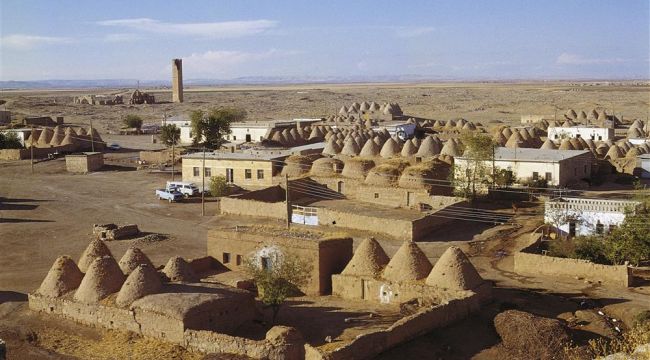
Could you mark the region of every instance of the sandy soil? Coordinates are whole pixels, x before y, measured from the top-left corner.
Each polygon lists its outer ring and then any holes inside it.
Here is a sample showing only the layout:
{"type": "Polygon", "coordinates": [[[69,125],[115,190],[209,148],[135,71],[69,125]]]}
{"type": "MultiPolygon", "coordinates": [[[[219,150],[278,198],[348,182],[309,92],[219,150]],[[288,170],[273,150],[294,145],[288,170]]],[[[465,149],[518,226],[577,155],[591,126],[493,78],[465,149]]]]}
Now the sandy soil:
{"type": "Polygon", "coordinates": [[[73,96],[87,94],[113,94],[125,92],[127,89],[113,89],[74,91],[4,91],[0,97],[8,101],[6,108],[18,114],[47,115],[64,115],[67,122],[87,125],[92,117],[94,126],[103,131],[120,129],[120,119],[129,114],[138,114],[148,122],[160,122],[164,115],[175,115],[188,114],[191,110],[222,106],[237,106],[247,110],[251,121],[278,119],[321,117],[337,113],[341,105],[348,105],[355,101],[398,102],[406,114],[425,118],[444,119],[463,117],[473,121],[485,122],[493,120],[508,122],[519,122],[521,114],[554,114],[557,106],[559,115],[563,114],[570,108],[588,111],[594,108],[602,108],[628,118],[646,119],[649,115],[650,97],[650,87],[638,85],[584,86],[573,83],[501,83],[390,84],[323,85],[259,86],[186,89],[185,103],[179,104],[170,103],[171,95],[169,91],[151,90],[160,103],[149,105],[132,105],[100,106],[72,104],[73,96]]]}

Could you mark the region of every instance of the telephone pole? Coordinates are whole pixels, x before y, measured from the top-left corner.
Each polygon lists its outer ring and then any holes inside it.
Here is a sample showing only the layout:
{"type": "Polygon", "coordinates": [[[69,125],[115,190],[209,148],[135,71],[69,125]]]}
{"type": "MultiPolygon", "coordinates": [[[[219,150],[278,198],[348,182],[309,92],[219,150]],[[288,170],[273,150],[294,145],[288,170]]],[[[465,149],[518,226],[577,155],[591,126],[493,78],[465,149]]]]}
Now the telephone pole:
{"type": "Polygon", "coordinates": [[[34,130],[34,126],[32,124],[31,128],[30,143],[30,152],[31,162],[30,160],[31,168],[31,173],[33,176],[34,172],[34,138],[35,134],[34,130]]]}
{"type": "Polygon", "coordinates": [[[288,178],[288,174],[285,174],[286,196],[287,216],[287,229],[290,230],[291,218],[291,212],[290,195],[289,182],[288,178]]]}
{"type": "Polygon", "coordinates": [[[205,162],[206,156],[205,147],[203,148],[202,173],[202,190],[201,194],[202,212],[202,216],[205,216],[205,162]]]}
{"type": "Polygon", "coordinates": [[[94,136],[92,123],[92,119],[90,119],[90,128],[91,146],[91,151],[93,152],[95,151],[94,144],[94,136]]]}
{"type": "Polygon", "coordinates": [[[176,180],[175,179],[175,142],[173,136],[172,137],[172,181],[176,180]]]}

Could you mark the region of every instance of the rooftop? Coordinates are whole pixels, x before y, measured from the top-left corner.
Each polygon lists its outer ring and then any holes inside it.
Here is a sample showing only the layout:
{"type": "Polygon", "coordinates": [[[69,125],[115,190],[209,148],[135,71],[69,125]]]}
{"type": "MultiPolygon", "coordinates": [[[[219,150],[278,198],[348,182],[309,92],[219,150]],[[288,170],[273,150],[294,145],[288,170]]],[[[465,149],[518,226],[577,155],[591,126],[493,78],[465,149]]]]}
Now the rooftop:
{"type": "Polygon", "coordinates": [[[561,150],[545,149],[523,148],[517,148],[515,149],[503,147],[497,147],[495,150],[495,160],[506,161],[521,161],[544,162],[557,162],[566,159],[590,153],[590,150],[561,150]]]}
{"type": "MultiPolygon", "coordinates": [[[[205,155],[206,160],[231,160],[254,161],[270,161],[279,159],[289,154],[270,153],[266,153],[262,152],[256,153],[230,152],[206,152],[205,155]]],[[[182,158],[187,159],[203,159],[204,153],[202,152],[197,152],[182,156],[182,158]]]]}

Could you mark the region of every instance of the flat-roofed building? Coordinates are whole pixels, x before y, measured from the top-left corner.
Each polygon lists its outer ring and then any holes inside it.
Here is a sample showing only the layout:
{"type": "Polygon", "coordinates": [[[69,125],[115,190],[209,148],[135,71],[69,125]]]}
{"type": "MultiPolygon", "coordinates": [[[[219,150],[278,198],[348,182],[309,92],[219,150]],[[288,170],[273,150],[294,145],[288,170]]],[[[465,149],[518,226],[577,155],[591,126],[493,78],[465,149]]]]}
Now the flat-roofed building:
{"type": "Polygon", "coordinates": [[[557,140],[567,138],[577,138],[590,139],[594,141],[602,141],[613,140],[615,136],[615,132],[614,128],[590,126],[573,126],[571,127],[550,127],[547,129],[548,133],[548,138],[552,140],[557,140]]]}
{"type": "Polygon", "coordinates": [[[589,199],[569,197],[563,197],[550,200],[545,202],[545,222],[552,225],[571,237],[582,235],[603,234],[611,231],[622,224],[628,211],[634,211],[640,206],[640,202],[624,200],[596,199],[589,199]]]}
{"type": "Polygon", "coordinates": [[[279,174],[283,165],[282,160],[288,155],[266,154],[256,154],[236,152],[205,152],[205,166],[203,166],[203,151],[182,156],[182,181],[193,182],[200,187],[202,182],[202,177],[205,176],[206,180],[206,188],[210,177],[220,175],[225,177],[227,182],[248,189],[253,189],[267,187],[273,185],[273,176],[279,174]]]}
{"type": "MultiPolygon", "coordinates": [[[[514,148],[496,147],[494,161],[486,160],[485,165],[488,169],[487,173],[491,173],[492,163],[498,169],[504,169],[512,171],[518,181],[545,179],[550,186],[565,186],[572,182],[591,177],[592,164],[595,160],[590,150],[554,150],[523,148],[514,148]]],[[[465,170],[471,160],[464,157],[457,157],[454,162],[457,173],[465,170]]]]}

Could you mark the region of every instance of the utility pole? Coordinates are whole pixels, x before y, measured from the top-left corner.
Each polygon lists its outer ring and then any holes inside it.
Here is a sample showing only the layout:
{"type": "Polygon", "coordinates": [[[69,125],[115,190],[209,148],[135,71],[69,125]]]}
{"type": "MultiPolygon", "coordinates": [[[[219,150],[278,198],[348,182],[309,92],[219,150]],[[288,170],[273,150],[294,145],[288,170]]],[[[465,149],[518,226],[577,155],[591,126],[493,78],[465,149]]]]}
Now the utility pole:
{"type": "Polygon", "coordinates": [[[35,134],[34,130],[34,126],[32,124],[31,128],[30,143],[30,150],[31,162],[30,160],[31,166],[31,173],[33,176],[34,172],[34,138],[35,134]]]}
{"type": "Polygon", "coordinates": [[[285,174],[286,197],[287,215],[287,229],[290,230],[291,218],[291,214],[290,193],[289,185],[288,174],[285,174]]]}
{"type": "Polygon", "coordinates": [[[205,162],[206,156],[205,147],[203,148],[202,175],[202,190],[201,194],[202,212],[202,216],[205,216],[205,162]]]}
{"type": "Polygon", "coordinates": [[[495,161],[495,157],[496,147],[493,143],[492,148],[492,177],[493,181],[492,185],[493,189],[496,188],[496,176],[495,161]]]}
{"type": "Polygon", "coordinates": [[[91,146],[91,151],[93,152],[95,151],[94,144],[94,136],[93,132],[92,119],[90,119],[90,128],[91,146]]]}
{"type": "Polygon", "coordinates": [[[172,135],[172,181],[174,181],[175,177],[175,140],[172,135]]]}

